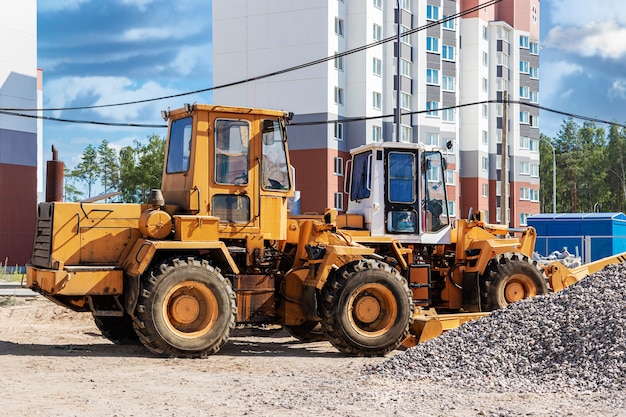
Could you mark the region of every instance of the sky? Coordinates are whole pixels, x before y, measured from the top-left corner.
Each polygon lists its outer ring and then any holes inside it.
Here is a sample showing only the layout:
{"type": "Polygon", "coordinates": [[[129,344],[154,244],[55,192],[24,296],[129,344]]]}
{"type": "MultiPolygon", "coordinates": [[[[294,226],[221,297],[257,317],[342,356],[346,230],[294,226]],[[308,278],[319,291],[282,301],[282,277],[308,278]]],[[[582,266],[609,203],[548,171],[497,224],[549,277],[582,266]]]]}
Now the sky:
{"type": "MultiPolygon", "coordinates": [[[[163,97],[212,87],[211,0],[181,1],[138,0],[38,0],[38,67],[43,70],[43,108],[59,108],[102,105],[163,97]]],[[[626,4],[623,0],[545,0],[541,2],[540,79],[540,105],[579,115],[624,123],[626,118],[626,4]]],[[[134,140],[145,141],[150,134],[166,135],[166,129],[151,128],[113,127],[44,121],[44,158],[48,159],[50,146],[54,144],[68,167],[75,166],[87,145],[98,146],[104,138],[116,149],[132,144],[134,140]]],[[[159,112],[167,107],[178,108],[187,102],[212,103],[212,93],[207,92],[186,96],[132,105],[83,110],[45,112],[49,116],[71,119],[119,123],[164,124],[159,112]]],[[[564,120],[563,116],[541,111],[539,121],[540,132],[552,137],[557,134],[564,120]]]]}

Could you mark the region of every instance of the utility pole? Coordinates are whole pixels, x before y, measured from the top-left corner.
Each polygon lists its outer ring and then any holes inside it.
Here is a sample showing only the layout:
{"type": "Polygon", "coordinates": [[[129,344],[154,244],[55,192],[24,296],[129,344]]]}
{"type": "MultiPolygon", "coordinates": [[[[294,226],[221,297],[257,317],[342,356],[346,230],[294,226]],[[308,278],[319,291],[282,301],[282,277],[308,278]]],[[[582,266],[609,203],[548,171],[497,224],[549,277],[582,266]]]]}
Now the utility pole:
{"type": "Polygon", "coordinates": [[[507,170],[508,152],[507,138],[508,134],[508,91],[503,91],[503,121],[502,132],[501,155],[501,179],[500,220],[500,224],[508,226],[507,218],[508,210],[508,174],[507,170]]]}
{"type": "Polygon", "coordinates": [[[397,7],[396,12],[397,29],[396,38],[396,107],[395,117],[396,121],[396,134],[395,141],[400,143],[401,121],[400,98],[400,68],[401,60],[400,56],[401,52],[401,17],[400,0],[396,0],[397,7]]]}

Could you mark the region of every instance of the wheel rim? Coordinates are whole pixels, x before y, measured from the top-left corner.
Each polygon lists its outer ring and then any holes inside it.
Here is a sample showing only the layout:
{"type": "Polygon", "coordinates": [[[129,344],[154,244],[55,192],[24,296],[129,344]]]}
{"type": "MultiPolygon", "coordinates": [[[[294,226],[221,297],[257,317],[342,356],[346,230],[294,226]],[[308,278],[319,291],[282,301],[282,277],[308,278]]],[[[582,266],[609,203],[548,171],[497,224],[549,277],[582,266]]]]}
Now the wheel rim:
{"type": "Polygon", "coordinates": [[[505,300],[509,304],[523,299],[533,297],[537,294],[537,290],[531,278],[525,275],[519,274],[515,274],[510,277],[505,286],[504,291],[505,300]]]}
{"type": "Polygon", "coordinates": [[[390,289],[381,284],[370,284],[361,287],[352,295],[349,301],[349,318],[351,323],[358,333],[372,337],[383,334],[391,328],[395,322],[398,314],[394,296],[390,289]]]}
{"type": "Polygon", "coordinates": [[[195,281],[184,281],[171,288],[167,295],[163,304],[163,314],[166,320],[166,324],[170,330],[179,336],[189,338],[197,338],[209,332],[218,318],[218,305],[216,297],[208,287],[195,281]]]}

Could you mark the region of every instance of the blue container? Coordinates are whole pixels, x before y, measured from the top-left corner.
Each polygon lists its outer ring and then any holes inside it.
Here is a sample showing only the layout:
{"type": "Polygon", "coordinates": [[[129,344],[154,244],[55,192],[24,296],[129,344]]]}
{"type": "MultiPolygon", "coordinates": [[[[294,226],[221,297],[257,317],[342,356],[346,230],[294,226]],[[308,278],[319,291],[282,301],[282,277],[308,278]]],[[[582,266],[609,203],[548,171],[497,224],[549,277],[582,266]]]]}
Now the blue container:
{"type": "Polygon", "coordinates": [[[626,214],[618,212],[610,213],[543,213],[528,217],[527,224],[535,228],[537,232],[536,252],[546,256],[554,251],[561,251],[565,246],[571,254],[577,254],[582,257],[584,262],[591,262],[609,256],[621,253],[626,251],[626,214]],[[590,249],[590,253],[585,253],[590,249]]]}

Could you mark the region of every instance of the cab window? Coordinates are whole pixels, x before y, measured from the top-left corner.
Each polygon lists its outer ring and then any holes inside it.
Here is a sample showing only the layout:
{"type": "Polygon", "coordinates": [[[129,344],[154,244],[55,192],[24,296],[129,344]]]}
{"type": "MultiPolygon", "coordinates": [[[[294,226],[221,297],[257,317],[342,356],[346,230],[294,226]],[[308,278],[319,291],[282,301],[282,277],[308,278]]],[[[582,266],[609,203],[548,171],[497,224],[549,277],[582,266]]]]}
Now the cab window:
{"type": "Polygon", "coordinates": [[[262,151],[263,155],[262,172],[262,189],[271,190],[287,191],[290,189],[289,170],[284,142],[284,138],[282,126],[279,120],[264,120],[262,127],[262,151]]]}
{"type": "Polygon", "coordinates": [[[248,185],[249,157],[249,151],[250,129],[249,122],[245,120],[237,120],[219,119],[215,121],[215,182],[221,184],[244,185],[248,185]]]}
{"type": "Polygon", "coordinates": [[[166,169],[166,173],[171,173],[186,172],[189,168],[189,160],[192,130],[192,117],[186,117],[188,118],[179,119],[172,122],[170,130],[169,145],[166,169]]]}

